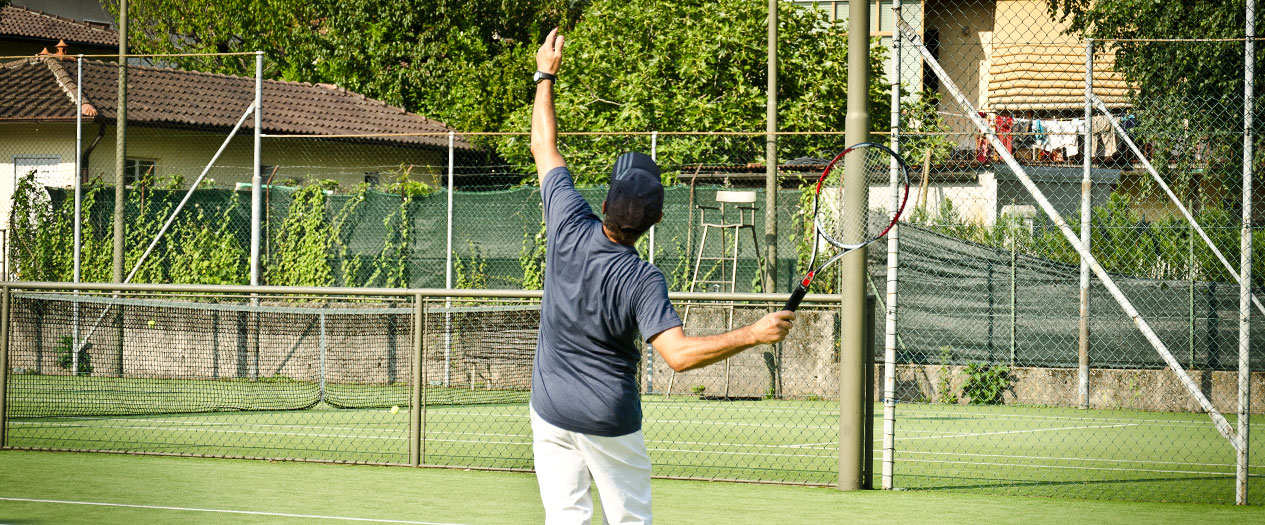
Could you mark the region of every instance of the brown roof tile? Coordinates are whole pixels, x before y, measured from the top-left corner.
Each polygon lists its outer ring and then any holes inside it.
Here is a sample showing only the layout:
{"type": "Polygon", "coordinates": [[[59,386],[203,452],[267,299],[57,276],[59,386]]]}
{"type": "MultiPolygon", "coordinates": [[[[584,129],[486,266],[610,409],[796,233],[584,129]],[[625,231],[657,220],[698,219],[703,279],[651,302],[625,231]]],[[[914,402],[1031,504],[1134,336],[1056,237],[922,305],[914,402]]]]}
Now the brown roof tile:
{"type": "MultiPolygon", "coordinates": [[[[263,129],[265,133],[288,134],[354,135],[380,134],[365,140],[447,147],[447,136],[386,136],[390,134],[423,133],[447,133],[451,129],[444,124],[344,89],[304,83],[267,80],[263,84],[263,129]]],[[[254,99],[254,79],[243,77],[134,65],[128,68],[128,124],[227,130],[235,124],[254,99]]],[[[0,64],[0,85],[14,86],[13,95],[0,100],[0,120],[24,120],[74,118],[75,61],[52,58],[34,58],[0,64]]],[[[117,100],[117,64],[85,59],[84,64],[84,101],[93,105],[105,119],[115,119],[117,100]]],[[[472,147],[460,134],[456,139],[456,147],[464,149],[472,147]]],[[[253,128],[253,119],[247,119],[243,128],[253,128]]]]}
{"type": "Polygon", "coordinates": [[[85,44],[105,46],[118,46],[118,36],[116,31],[99,27],[95,25],[18,6],[5,6],[0,13],[0,36],[12,36],[53,41],[63,40],[73,44],[85,44]]]}

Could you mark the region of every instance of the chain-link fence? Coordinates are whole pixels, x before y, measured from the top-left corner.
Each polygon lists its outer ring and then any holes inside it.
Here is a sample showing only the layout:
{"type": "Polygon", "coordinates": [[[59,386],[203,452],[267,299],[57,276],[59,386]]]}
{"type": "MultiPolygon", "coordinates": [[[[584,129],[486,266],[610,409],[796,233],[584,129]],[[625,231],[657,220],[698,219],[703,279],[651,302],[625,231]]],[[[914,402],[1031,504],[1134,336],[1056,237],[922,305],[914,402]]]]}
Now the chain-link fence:
{"type": "MultiPolygon", "coordinates": [[[[931,101],[937,111],[900,122],[901,144],[931,145],[920,152],[904,149],[919,175],[908,220],[900,229],[898,283],[892,390],[896,425],[887,442],[894,486],[952,488],[1080,497],[1229,502],[1235,499],[1236,472],[1257,476],[1261,467],[1239,460],[1235,435],[1226,440],[1203,412],[1213,406],[1233,421],[1240,406],[1240,357],[1250,347],[1256,413],[1263,376],[1259,350],[1265,336],[1258,323],[1241,332],[1238,273],[1243,204],[1245,109],[1242,26],[1221,28],[1227,34],[1170,33],[1159,39],[1105,39],[1114,20],[1089,6],[1067,6],[1068,2],[964,2],[949,0],[899,12],[908,32],[892,61],[921,70],[901,99],[931,101]],[[1114,282],[1100,281],[1057,223],[1065,222],[1114,282]],[[1123,309],[1110,291],[1115,286],[1142,322],[1123,309]]],[[[1255,271],[1250,285],[1260,295],[1265,276],[1255,271]]],[[[1265,246],[1254,238],[1255,262],[1265,246]]]]}
{"type": "MultiPolygon", "coordinates": [[[[1243,24],[1193,30],[1165,23],[1142,32],[1111,32],[1090,8],[1059,1],[874,1],[870,36],[887,51],[888,81],[900,79],[898,143],[914,185],[898,234],[894,269],[879,244],[869,248],[869,291],[895,319],[895,331],[873,342],[878,362],[892,349],[892,392],[875,394],[896,406],[886,455],[887,486],[1120,499],[1229,502],[1235,496],[1236,454],[1155,343],[1157,339],[1212,407],[1238,423],[1241,295],[1239,284],[1245,157],[1258,164],[1259,117],[1244,118],[1243,24]],[[1079,238],[1155,336],[1147,338],[1025,185],[1025,176],[1079,238]],[[898,20],[908,25],[924,49],[899,36],[898,20]]],[[[159,239],[134,282],[250,284],[253,174],[260,174],[259,283],[272,285],[410,288],[540,289],[545,244],[538,187],[525,133],[465,133],[331,86],[261,80],[263,127],[257,164],[252,155],[254,80],[136,65],[130,78],[136,109],[128,112],[125,275],[155,238],[159,239]],[[163,237],[158,233],[201,173],[206,175],[163,237]]],[[[665,273],[673,292],[786,292],[806,255],[805,185],[845,143],[839,130],[778,134],[776,261],[767,261],[764,134],[729,132],[564,133],[559,145],[585,198],[599,211],[613,158],[625,150],[655,155],[667,183],[664,219],[637,247],[665,273]],[[768,264],[776,267],[773,283],[760,277],[768,264]]],[[[79,166],[83,197],[81,268],[84,282],[111,280],[117,65],[45,57],[6,61],[0,74],[25,88],[31,122],[0,121],[0,184],[12,185],[5,260],[8,273],[21,280],[71,281],[74,274],[75,105],[65,104],[84,78],[79,166]]],[[[800,457],[834,438],[802,435],[788,441],[762,417],[828,433],[833,363],[792,343],[770,352],[751,352],[704,371],[678,374],[650,359],[643,370],[648,433],[659,446],[659,475],[829,483],[830,460],[800,457]],[[732,458],[726,467],[700,466],[690,445],[723,435],[711,454],[732,458]],[[672,426],[693,413],[698,426],[672,426]],[[797,352],[818,356],[790,365],[797,352]]],[[[428,348],[448,348],[448,362],[425,373],[446,392],[515,392],[481,407],[479,417],[499,418],[495,403],[520,403],[529,360],[519,349],[532,330],[530,310],[513,314],[450,301],[427,305],[428,348]],[[455,322],[513,324],[504,334],[457,337],[447,329],[455,322]],[[482,355],[453,354],[463,337],[479,341],[482,355]]],[[[338,387],[317,384],[309,369],[300,396],[249,363],[250,348],[212,368],[227,377],[278,387],[187,411],[243,409],[244,425],[307,425],[288,417],[323,409],[341,419],[338,387]]],[[[267,312],[296,339],[340,331],[373,333],[375,346],[407,345],[412,327],[407,303],[383,319],[350,329],[350,314],[208,308],[201,332],[231,334],[267,312]]],[[[525,428],[485,431],[459,402],[440,442],[436,464],[527,469],[526,448],[505,452],[466,441],[521,435],[525,428]]],[[[231,443],[209,455],[407,463],[399,454],[350,444],[297,446],[319,452],[251,452],[231,443]]],[[[346,402],[348,407],[373,406],[364,424],[375,425],[389,406],[407,407],[408,356],[386,352],[369,383],[401,384],[391,400],[346,402]]],[[[727,328],[776,305],[731,305],[678,303],[688,327],[727,328]]],[[[1264,332],[1257,321],[1247,330],[1253,413],[1265,406],[1264,332]]],[[[1252,221],[1252,290],[1265,296],[1265,236],[1252,221]]],[[[26,343],[44,375],[66,374],[50,365],[60,339],[26,343]]],[[[836,31],[845,27],[848,1],[799,3],[828,10],[836,31]]],[[[871,209],[891,209],[887,180],[869,181],[871,209]]],[[[1257,175],[1251,206],[1257,222],[1265,207],[1257,175]]],[[[836,333],[815,319],[805,342],[836,333]]],[[[93,368],[110,371],[118,362],[92,355],[93,368]]],[[[77,443],[21,446],[82,449],[106,448],[77,443]]],[[[835,279],[817,279],[816,292],[835,292],[835,279]]],[[[136,393],[144,382],[102,388],[136,393]]],[[[257,430],[236,430],[213,436],[246,436],[257,430]]]]}
{"type": "MultiPolygon", "coordinates": [[[[204,286],[117,295],[61,289],[31,289],[19,283],[5,289],[5,391],[4,446],[21,449],[82,450],[526,470],[531,468],[528,402],[540,314],[539,292],[479,293],[454,298],[409,290],[384,293],[290,288],[291,293],[241,294],[204,286]]],[[[727,365],[676,376],[675,396],[667,392],[671,371],[646,347],[640,370],[648,445],[659,476],[817,484],[830,484],[838,473],[837,297],[813,295],[801,311],[800,328],[781,347],[749,352],[727,365]]],[[[673,295],[674,302],[695,310],[685,328],[691,334],[718,333],[733,323],[751,323],[775,304],[730,294],[673,295]]]]}

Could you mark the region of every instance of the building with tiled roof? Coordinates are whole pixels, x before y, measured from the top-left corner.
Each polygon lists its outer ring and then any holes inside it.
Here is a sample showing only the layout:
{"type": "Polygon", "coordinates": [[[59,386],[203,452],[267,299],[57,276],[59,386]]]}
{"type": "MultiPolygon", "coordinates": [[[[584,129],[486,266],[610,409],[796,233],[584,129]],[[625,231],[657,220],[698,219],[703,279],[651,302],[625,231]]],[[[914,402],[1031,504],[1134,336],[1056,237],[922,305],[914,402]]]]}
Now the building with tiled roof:
{"type": "MultiPolygon", "coordinates": [[[[266,80],[262,88],[262,130],[264,134],[261,159],[265,178],[273,184],[290,185],[312,180],[335,180],[345,190],[361,183],[390,183],[392,175],[406,172],[415,180],[436,184],[448,166],[448,133],[452,130],[447,125],[344,89],[328,85],[266,80]]],[[[127,178],[148,174],[161,181],[176,178],[188,185],[198,176],[254,101],[255,80],[250,78],[135,65],[129,67],[127,178]]],[[[46,186],[71,186],[74,181],[76,98],[79,66],[74,57],[53,55],[0,62],[0,83],[7,95],[0,98],[0,198],[7,204],[17,179],[33,170],[46,186]]],[[[114,142],[117,105],[117,64],[93,60],[83,60],[83,176],[111,182],[115,177],[114,142]]],[[[251,181],[253,158],[253,116],[243,120],[240,130],[208,173],[211,187],[230,188],[251,181]]],[[[466,159],[473,148],[464,136],[455,135],[454,146],[466,159]]]]}
{"type": "Polygon", "coordinates": [[[51,52],[59,41],[67,45],[66,52],[70,54],[105,54],[118,52],[118,33],[106,23],[76,20],[17,5],[0,7],[0,56],[33,56],[46,48],[51,52]]]}

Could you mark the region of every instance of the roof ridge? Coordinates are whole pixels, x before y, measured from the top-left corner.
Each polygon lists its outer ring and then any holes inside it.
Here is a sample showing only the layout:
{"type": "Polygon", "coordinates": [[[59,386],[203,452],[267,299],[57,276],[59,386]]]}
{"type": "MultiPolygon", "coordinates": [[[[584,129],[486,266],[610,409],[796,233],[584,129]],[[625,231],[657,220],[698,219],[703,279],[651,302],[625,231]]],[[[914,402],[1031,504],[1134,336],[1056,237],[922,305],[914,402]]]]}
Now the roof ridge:
{"type": "Polygon", "coordinates": [[[86,21],[78,20],[31,8],[23,5],[10,4],[3,7],[6,9],[15,9],[28,12],[34,15],[40,16],[74,24],[88,30],[117,35],[117,31],[96,26],[86,21]]]}
{"type": "MultiPolygon", "coordinates": [[[[354,96],[384,108],[393,109],[398,109],[401,113],[411,115],[421,119],[425,122],[439,125],[446,129],[455,130],[447,124],[383,101],[346,88],[337,84],[332,84],[272,79],[263,79],[264,84],[272,83],[279,85],[289,85],[304,86],[319,89],[325,92],[340,93],[344,95],[354,96]],[[325,87],[325,85],[334,86],[331,88],[325,87]]],[[[243,80],[253,80],[253,77],[175,68],[129,64],[129,69],[136,68],[143,70],[154,71],[172,72],[230,79],[243,80]]],[[[112,64],[101,60],[90,60],[88,61],[106,64],[112,64]]]]}

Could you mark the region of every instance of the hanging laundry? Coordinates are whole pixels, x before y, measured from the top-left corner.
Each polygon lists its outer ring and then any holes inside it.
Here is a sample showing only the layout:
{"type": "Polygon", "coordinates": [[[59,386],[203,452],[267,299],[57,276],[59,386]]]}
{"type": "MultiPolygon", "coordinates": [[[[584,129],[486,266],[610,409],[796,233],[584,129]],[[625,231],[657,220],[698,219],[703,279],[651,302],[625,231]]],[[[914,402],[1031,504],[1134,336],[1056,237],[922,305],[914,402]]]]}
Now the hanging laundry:
{"type": "Polygon", "coordinates": [[[1093,143],[1093,147],[1092,151],[1095,157],[1110,157],[1116,155],[1118,144],[1114,128],[1111,123],[1111,117],[1100,115],[1092,117],[1091,124],[1091,136],[1093,143]]]}
{"type": "Polygon", "coordinates": [[[1050,136],[1044,149],[1060,154],[1065,159],[1079,154],[1078,135],[1082,132],[1084,121],[1079,119],[1067,121],[1049,121],[1043,123],[1050,136]]]}
{"type": "Polygon", "coordinates": [[[1035,142],[1034,137],[1030,134],[1033,126],[1033,122],[1025,119],[1016,119],[1012,130],[1014,138],[1013,147],[1016,149],[1021,149],[1033,146],[1035,142]]]}
{"type": "Polygon", "coordinates": [[[1008,116],[996,116],[996,131],[1001,142],[1008,152],[1013,153],[1014,149],[1013,143],[1015,138],[1012,134],[1015,119],[1008,116]]]}
{"type": "MultiPolygon", "coordinates": [[[[977,151],[976,158],[977,162],[984,163],[988,162],[991,155],[991,146],[985,134],[979,134],[977,137],[977,151]]],[[[985,113],[981,111],[978,115],[985,123],[988,128],[993,129],[993,123],[991,118],[985,113]]]]}

